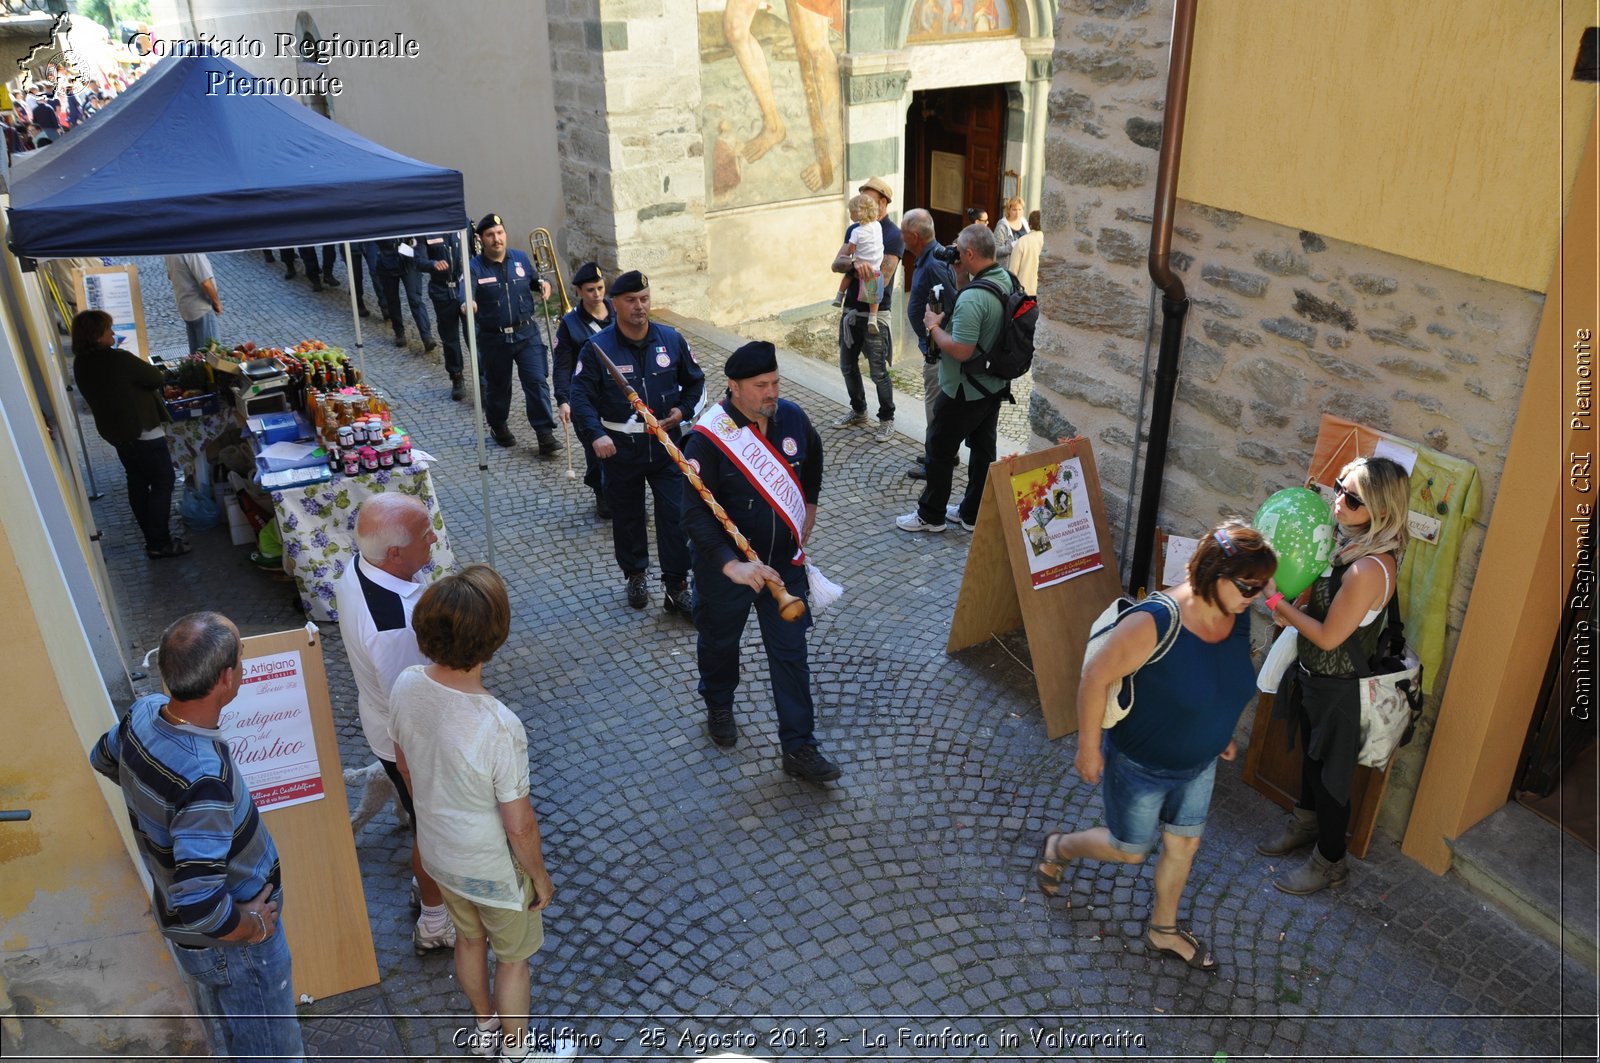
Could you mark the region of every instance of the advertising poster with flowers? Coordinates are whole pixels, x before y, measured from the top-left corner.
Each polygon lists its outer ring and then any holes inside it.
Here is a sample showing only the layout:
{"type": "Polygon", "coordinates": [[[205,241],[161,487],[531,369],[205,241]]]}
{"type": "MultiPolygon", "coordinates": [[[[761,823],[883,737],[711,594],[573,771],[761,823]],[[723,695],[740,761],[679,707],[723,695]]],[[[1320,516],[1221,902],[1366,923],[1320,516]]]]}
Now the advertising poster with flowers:
{"type": "Polygon", "coordinates": [[[1103,565],[1101,548],[1096,535],[1080,459],[1074,457],[1011,477],[1012,492],[1034,589],[1038,590],[1101,569],[1103,565]]]}
{"type": "Polygon", "coordinates": [[[325,796],[299,651],[243,659],[244,678],[238,695],[223,712],[218,725],[235,761],[244,776],[259,812],[319,800],[325,796]]]}

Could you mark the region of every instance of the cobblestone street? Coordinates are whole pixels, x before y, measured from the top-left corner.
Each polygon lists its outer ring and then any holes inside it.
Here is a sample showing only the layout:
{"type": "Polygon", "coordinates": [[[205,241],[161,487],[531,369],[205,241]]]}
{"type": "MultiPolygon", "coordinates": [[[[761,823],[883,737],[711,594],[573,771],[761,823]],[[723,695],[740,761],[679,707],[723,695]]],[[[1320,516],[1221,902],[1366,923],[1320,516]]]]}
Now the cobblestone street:
{"type": "MultiPolygon", "coordinates": [[[[541,459],[515,412],[516,449],[489,448],[496,563],[512,590],[512,638],[485,671],[485,683],[527,723],[537,809],[558,898],[545,914],[546,946],[534,959],[533,1011],[575,1023],[594,1058],[683,1058],[730,1049],[763,1058],[1034,1058],[1045,1056],[1180,1058],[1593,1058],[1597,977],[1474,895],[1455,876],[1432,876],[1381,835],[1344,889],[1297,900],[1271,887],[1279,866],[1253,850],[1281,813],[1240,779],[1242,760],[1220,764],[1210,823],[1181,913],[1222,961],[1219,974],[1191,970],[1144,947],[1142,920],[1151,900],[1151,868],[1117,865],[1079,868],[1064,902],[1042,903],[1030,870],[1046,830],[1096,826],[1101,800],[1071,769],[1075,738],[1047,741],[1021,638],[948,657],[943,648],[966,557],[967,535],[906,536],[891,521],[914,505],[916,485],[902,477],[921,440],[873,444],[871,428],[823,432],[828,462],[812,554],[847,597],[819,619],[809,638],[822,749],[845,769],[838,784],[810,787],[782,774],[759,631],[747,629],[737,748],[719,751],[704,736],[691,625],[662,613],[656,572],[649,610],[628,609],[606,526],[561,457],[541,459]]],[[[305,1009],[308,1052],[344,1059],[454,1058],[466,1008],[447,954],[412,954],[404,831],[388,808],[356,837],[382,984],[305,1009]]],[[[133,529],[114,452],[95,438],[89,448],[103,496],[95,505],[131,669],[174,617],[197,608],[222,609],[249,635],[300,626],[291,585],[256,569],[223,529],[194,534],[194,553],[177,561],[149,562],[133,529]]],[[[443,364],[423,354],[414,326],[402,351],[376,317],[365,320],[367,375],[427,452],[458,562],[486,558],[470,403],[451,403],[443,364]]],[[[314,293],[253,253],[211,256],[225,310],[222,339],[282,346],[312,337],[355,351],[348,288],[314,293]]],[[[345,767],[370,764],[337,626],[325,625],[328,676],[345,767]]],[[[159,258],[137,260],[154,350],[181,350],[184,335],[159,258]]],[[[689,327],[688,337],[708,375],[707,396],[721,395],[725,333],[689,327]]],[[[842,390],[818,392],[786,382],[784,392],[821,424],[840,414],[842,390]]]]}

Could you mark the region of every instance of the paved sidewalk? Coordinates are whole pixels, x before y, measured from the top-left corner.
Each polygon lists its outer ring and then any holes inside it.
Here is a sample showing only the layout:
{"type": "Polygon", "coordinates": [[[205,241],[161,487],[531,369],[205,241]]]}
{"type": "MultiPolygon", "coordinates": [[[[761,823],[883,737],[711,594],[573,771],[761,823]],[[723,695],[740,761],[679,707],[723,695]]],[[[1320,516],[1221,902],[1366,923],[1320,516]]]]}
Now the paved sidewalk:
{"type": "MultiPolygon", "coordinates": [[[[539,459],[526,426],[511,425],[523,441],[512,452],[489,447],[497,561],[514,595],[514,630],[484,679],[528,724],[536,803],[560,900],[546,912],[547,944],[535,960],[534,1010],[576,1022],[591,1058],[687,1057],[728,1049],[766,1058],[1306,1057],[1548,1058],[1595,1055],[1596,977],[1470,894],[1454,877],[1434,878],[1380,838],[1345,890],[1296,900],[1271,888],[1276,865],[1252,850],[1280,813],[1240,780],[1240,761],[1221,764],[1210,829],[1196,862],[1183,913],[1221,959],[1220,973],[1201,973],[1147,952],[1140,937],[1152,890],[1149,867],[1083,867],[1066,902],[1046,906],[1032,886],[1031,863],[1047,829],[1095,826],[1100,798],[1071,771],[1074,740],[1046,741],[1031,677],[1006,648],[991,644],[950,658],[942,650],[968,547],[965,533],[910,537],[891,526],[916,497],[903,472],[920,446],[910,434],[875,445],[868,430],[822,431],[828,459],[814,557],[848,595],[810,634],[821,743],[846,771],[838,785],[810,787],[782,775],[758,632],[747,634],[738,747],[719,751],[704,737],[696,695],[693,629],[659,609],[629,610],[605,526],[561,459],[539,459]]],[[[411,954],[401,831],[390,808],[357,837],[382,985],[306,1009],[310,1050],[343,1059],[452,1058],[465,1007],[447,956],[411,954]]],[[[91,453],[107,497],[96,503],[132,667],[170,619],[193,608],[223,608],[248,635],[299,625],[289,586],[254,570],[222,530],[195,535],[196,552],[180,562],[148,562],[131,527],[113,453],[96,442],[91,453]]],[[[398,351],[375,318],[368,321],[368,374],[428,452],[458,559],[486,554],[469,404],[450,403],[444,369],[413,346],[398,351]]],[[[315,295],[254,255],[212,256],[224,302],[223,339],[285,345],[310,337],[354,348],[346,289],[315,295]]],[[[337,630],[326,640],[329,678],[345,766],[369,763],[337,630]]],[[[139,260],[155,349],[183,344],[159,260],[139,260]]],[[[788,394],[822,424],[842,411],[826,376],[784,362],[788,394]]],[[[684,323],[716,396],[731,339],[719,331],[684,323]]]]}

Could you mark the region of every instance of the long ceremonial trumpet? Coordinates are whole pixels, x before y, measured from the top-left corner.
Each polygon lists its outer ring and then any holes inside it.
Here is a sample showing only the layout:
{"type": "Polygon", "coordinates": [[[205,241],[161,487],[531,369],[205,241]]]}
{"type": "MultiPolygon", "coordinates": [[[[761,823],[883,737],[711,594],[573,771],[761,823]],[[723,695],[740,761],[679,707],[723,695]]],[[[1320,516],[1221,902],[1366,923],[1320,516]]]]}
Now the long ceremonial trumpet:
{"type": "MultiPolygon", "coordinates": [[[[585,350],[598,356],[620,389],[624,391],[630,404],[643,420],[649,430],[663,446],[686,478],[748,561],[759,564],[764,564],[701,479],[696,471],[685,458],[652,412],[608,357],[597,346],[590,344],[585,350]]],[[[790,594],[780,581],[767,580],[764,585],[778,603],[780,617],[786,621],[796,621],[806,614],[806,604],[802,598],[790,594]]]]}

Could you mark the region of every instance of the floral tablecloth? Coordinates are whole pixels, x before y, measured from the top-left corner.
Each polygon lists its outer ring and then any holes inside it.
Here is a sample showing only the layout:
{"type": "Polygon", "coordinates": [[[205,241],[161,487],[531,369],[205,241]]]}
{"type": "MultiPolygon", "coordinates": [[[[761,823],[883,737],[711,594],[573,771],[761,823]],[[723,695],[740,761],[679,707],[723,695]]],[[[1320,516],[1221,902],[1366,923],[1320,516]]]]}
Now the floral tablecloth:
{"type": "Polygon", "coordinates": [[[168,446],[174,466],[179,469],[190,482],[194,481],[196,460],[206,445],[220,436],[230,427],[237,427],[240,423],[237,413],[229,406],[218,412],[171,422],[166,427],[168,446]]]}
{"type": "Polygon", "coordinates": [[[414,577],[420,582],[430,582],[455,569],[454,559],[430,474],[425,465],[417,464],[348,477],[336,476],[328,482],[308,487],[274,491],[271,495],[284,547],[284,568],[296,577],[307,618],[321,622],[337,622],[335,584],[354,555],[354,525],[360,503],[385,491],[400,491],[414,496],[426,503],[437,538],[429,563],[414,577]]]}

